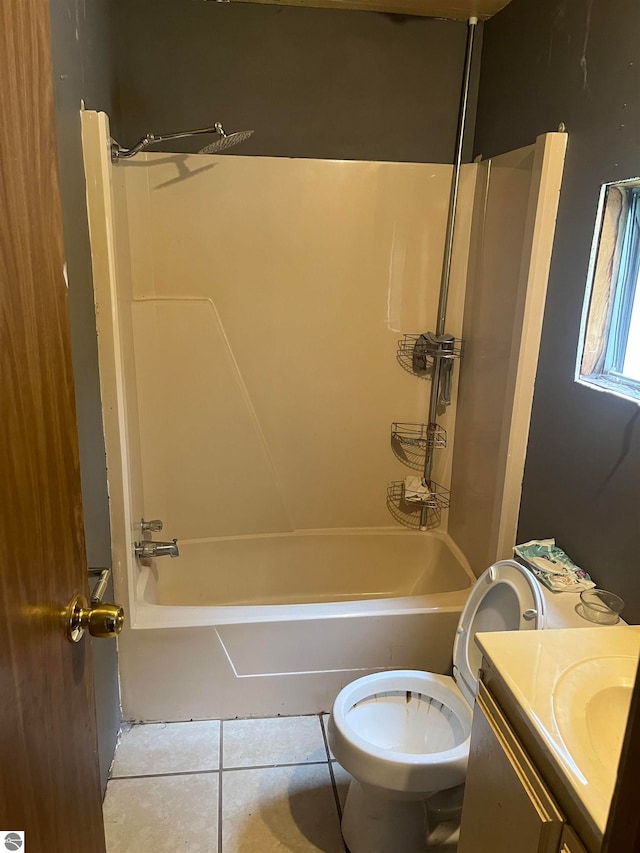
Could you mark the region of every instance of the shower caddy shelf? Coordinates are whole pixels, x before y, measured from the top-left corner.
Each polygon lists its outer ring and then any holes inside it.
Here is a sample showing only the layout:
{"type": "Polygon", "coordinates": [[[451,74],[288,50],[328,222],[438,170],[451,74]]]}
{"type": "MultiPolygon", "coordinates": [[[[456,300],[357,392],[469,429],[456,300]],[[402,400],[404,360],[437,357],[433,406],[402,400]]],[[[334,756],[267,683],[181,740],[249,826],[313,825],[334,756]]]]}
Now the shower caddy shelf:
{"type": "MultiPolygon", "coordinates": [[[[443,358],[459,358],[462,350],[462,340],[453,338],[452,341],[452,346],[435,350],[433,353],[429,353],[428,358],[431,359],[435,356],[443,358]]],[[[405,333],[402,339],[398,341],[398,354],[408,355],[412,357],[414,348],[422,334],[409,333],[405,333]]]]}
{"type": "Polygon", "coordinates": [[[447,445],[447,434],[445,429],[437,424],[412,423],[402,422],[397,422],[392,424],[391,431],[391,439],[406,447],[415,448],[422,450],[429,448],[445,448],[447,445]]]}
{"type": "Polygon", "coordinates": [[[387,489],[387,495],[388,499],[396,503],[402,502],[406,505],[419,509],[424,508],[431,509],[439,511],[448,508],[450,504],[450,491],[434,481],[429,481],[428,486],[430,495],[421,500],[416,500],[406,501],[404,495],[404,480],[390,482],[387,489]]]}
{"type": "Polygon", "coordinates": [[[461,357],[462,351],[462,340],[454,338],[449,346],[426,353],[424,357],[426,362],[424,370],[415,370],[413,362],[414,356],[414,349],[421,335],[412,333],[406,333],[401,340],[398,341],[397,350],[397,357],[403,367],[418,376],[422,375],[433,367],[436,358],[451,359],[456,359],[461,357]]]}

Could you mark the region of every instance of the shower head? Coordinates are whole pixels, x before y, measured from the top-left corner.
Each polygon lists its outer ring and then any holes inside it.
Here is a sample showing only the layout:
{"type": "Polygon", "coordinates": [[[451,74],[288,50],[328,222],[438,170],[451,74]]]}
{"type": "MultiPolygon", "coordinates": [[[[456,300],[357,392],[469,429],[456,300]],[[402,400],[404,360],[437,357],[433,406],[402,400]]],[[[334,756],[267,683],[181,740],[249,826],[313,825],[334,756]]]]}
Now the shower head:
{"type": "Polygon", "coordinates": [[[239,143],[244,141],[252,135],[253,131],[244,131],[233,133],[228,135],[220,122],[216,122],[214,126],[170,134],[158,135],[151,133],[142,138],[130,149],[124,148],[112,139],[111,144],[111,157],[114,162],[119,159],[132,157],[152,145],[171,140],[206,134],[219,134],[219,139],[202,149],[198,153],[208,154],[221,152],[239,143]]]}
{"type": "Polygon", "coordinates": [[[201,154],[215,154],[223,151],[247,140],[255,131],[249,130],[226,134],[221,124],[215,125],[221,137],[198,151],[201,154]]]}

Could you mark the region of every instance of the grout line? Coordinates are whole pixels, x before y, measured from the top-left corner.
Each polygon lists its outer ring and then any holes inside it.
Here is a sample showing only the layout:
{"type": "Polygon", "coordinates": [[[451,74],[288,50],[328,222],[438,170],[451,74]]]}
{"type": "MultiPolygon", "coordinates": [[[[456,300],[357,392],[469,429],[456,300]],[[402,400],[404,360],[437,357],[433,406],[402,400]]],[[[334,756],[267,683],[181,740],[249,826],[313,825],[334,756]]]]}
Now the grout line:
{"type": "Polygon", "coordinates": [[[222,776],[224,725],[222,721],[220,722],[219,741],[219,770],[218,797],[218,853],[222,853],[222,826],[223,804],[222,800],[223,794],[222,790],[223,784],[222,776]]]}
{"type": "Polygon", "coordinates": [[[140,774],[136,774],[117,776],[112,776],[108,781],[116,781],[126,779],[158,778],[161,777],[182,776],[197,775],[209,775],[219,773],[219,769],[213,769],[209,770],[199,770],[177,771],[157,773],[140,774]]]}
{"type": "Polygon", "coordinates": [[[350,853],[349,849],[346,844],[342,835],[342,809],[337,788],[333,766],[337,761],[331,754],[323,718],[323,711],[319,715],[322,732],[325,743],[325,747],[328,759],[328,767],[334,795],[335,803],[339,820],[341,838],[345,853],[350,853]]]}
{"type": "Polygon", "coordinates": [[[338,814],[339,820],[342,821],[342,810],[337,789],[333,768],[331,762],[329,762],[329,772],[331,780],[335,802],[338,814]]]}
{"type": "Polygon", "coordinates": [[[322,712],[317,716],[319,716],[320,725],[324,742],[327,759],[328,763],[332,761],[327,735],[325,729],[322,712]]]}
{"type": "MultiPolygon", "coordinates": [[[[323,718],[322,714],[319,715],[321,728],[325,744],[328,761],[328,767],[338,816],[341,832],[342,814],[342,809],[336,784],[332,760],[323,718]]],[[[342,839],[345,851],[347,849],[343,839],[342,839]]]]}
{"type": "Polygon", "coordinates": [[[246,770],[275,769],[283,767],[295,767],[299,766],[303,767],[324,765],[328,763],[325,759],[320,761],[300,762],[286,762],[275,764],[241,766],[228,767],[222,769],[222,773],[246,770]]]}
{"type": "MultiPolygon", "coordinates": [[[[306,714],[277,714],[275,717],[273,714],[252,716],[238,716],[226,718],[221,718],[220,722],[239,722],[262,721],[286,719],[290,720],[301,719],[305,719],[311,717],[316,717],[319,715],[318,711],[306,714]]],[[[323,711],[319,713],[329,713],[327,712],[323,711]]]]}
{"type": "MultiPolygon", "coordinates": [[[[326,711],[303,714],[274,714],[247,716],[234,716],[226,718],[198,718],[182,720],[168,720],[122,721],[122,733],[126,733],[132,729],[144,726],[164,726],[189,723],[203,723],[249,721],[255,720],[258,721],[284,719],[299,719],[318,716],[318,713],[325,714],[330,713],[326,711]]],[[[186,540],[180,540],[186,543],[194,543],[207,542],[211,540],[186,540]]],[[[238,537],[221,537],[233,539],[238,537]]],[[[280,534],[266,534],[269,535],[282,535],[280,534]]]]}
{"type": "Polygon", "coordinates": [[[204,770],[196,770],[176,771],[159,773],[135,774],[112,777],[109,781],[113,781],[121,779],[154,778],[172,776],[203,775],[248,770],[275,769],[283,767],[310,766],[324,765],[328,763],[325,759],[320,761],[300,762],[286,762],[274,764],[257,765],[237,766],[227,768],[204,770]]]}

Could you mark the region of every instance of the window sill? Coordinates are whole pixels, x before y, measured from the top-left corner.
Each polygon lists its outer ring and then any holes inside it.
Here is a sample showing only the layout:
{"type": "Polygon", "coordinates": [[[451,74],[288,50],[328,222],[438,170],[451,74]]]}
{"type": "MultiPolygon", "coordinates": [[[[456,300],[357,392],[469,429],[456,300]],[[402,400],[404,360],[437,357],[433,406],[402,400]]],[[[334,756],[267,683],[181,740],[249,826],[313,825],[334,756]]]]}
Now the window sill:
{"type": "Polygon", "coordinates": [[[580,384],[598,391],[609,393],[640,405],[640,383],[630,379],[621,378],[611,374],[593,374],[585,376],[580,376],[576,377],[576,381],[580,384]]]}

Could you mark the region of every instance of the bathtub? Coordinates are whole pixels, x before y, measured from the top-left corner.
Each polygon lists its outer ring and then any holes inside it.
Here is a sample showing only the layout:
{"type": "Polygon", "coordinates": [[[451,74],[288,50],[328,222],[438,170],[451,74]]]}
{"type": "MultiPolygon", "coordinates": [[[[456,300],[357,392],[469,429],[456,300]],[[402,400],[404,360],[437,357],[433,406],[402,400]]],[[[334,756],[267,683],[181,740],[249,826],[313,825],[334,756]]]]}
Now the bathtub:
{"type": "Polygon", "coordinates": [[[315,713],[329,710],[338,691],[353,678],[382,669],[415,668],[444,673],[450,670],[455,629],[474,578],[462,554],[445,533],[409,531],[394,529],[310,531],[181,542],[179,559],[160,559],[139,567],[134,619],[126,640],[136,637],[120,660],[126,671],[123,678],[123,708],[129,720],[177,720],[315,713]]]}

